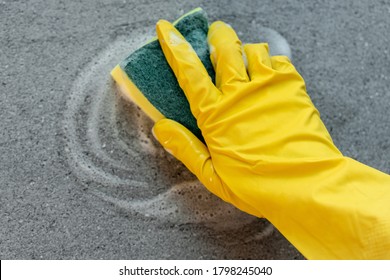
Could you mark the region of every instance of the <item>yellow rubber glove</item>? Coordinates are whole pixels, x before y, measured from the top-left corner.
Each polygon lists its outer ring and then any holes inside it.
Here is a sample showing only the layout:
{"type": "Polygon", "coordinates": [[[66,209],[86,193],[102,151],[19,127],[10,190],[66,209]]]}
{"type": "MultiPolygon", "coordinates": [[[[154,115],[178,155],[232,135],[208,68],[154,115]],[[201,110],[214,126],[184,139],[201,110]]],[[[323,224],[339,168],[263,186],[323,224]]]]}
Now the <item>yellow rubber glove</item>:
{"type": "Polygon", "coordinates": [[[216,86],[211,80],[195,52],[176,29],[168,21],[159,21],[157,25],[158,38],[166,57],[189,101],[191,109],[206,141],[207,147],[185,128],[172,120],[164,119],[157,122],[153,130],[156,137],[164,148],[185,164],[211,192],[245,212],[268,219],[304,256],[311,259],[390,259],[390,176],[342,155],[335,146],[318,113],[307,94],[304,81],[286,56],[269,57],[267,44],[251,44],[243,46],[232,28],[222,22],[215,22],[210,27],[208,37],[212,62],[216,72],[216,86]],[[243,58],[243,50],[249,63],[246,68],[243,58]]]}

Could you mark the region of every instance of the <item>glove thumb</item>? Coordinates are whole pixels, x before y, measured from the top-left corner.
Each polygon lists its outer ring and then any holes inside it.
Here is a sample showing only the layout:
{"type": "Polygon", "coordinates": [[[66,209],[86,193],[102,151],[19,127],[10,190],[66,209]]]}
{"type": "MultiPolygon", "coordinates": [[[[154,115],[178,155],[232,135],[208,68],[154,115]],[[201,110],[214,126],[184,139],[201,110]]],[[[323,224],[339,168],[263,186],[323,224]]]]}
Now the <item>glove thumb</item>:
{"type": "Polygon", "coordinates": [[[153,130],[153,134],[163,147],[167,151],[184,164],[203,184],[210,191],[221,198],[226,200],[221,187],[222,187],[221,181],[218,175],[215,171],[209,151],[205,144],[202,142],[193,134],[189,130],[179,123],[169,119],[161,119],[155,123],[153,130]]]}

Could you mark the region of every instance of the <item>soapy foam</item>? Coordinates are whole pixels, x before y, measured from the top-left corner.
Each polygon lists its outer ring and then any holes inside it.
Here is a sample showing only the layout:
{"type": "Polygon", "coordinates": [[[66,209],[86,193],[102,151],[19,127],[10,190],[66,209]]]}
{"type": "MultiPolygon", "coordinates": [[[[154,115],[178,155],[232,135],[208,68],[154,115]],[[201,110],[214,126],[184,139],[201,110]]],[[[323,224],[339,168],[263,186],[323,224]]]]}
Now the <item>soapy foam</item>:
{"type": "Polygon", "coordinates": [[[120,132],[117,127],[117,113],[116,98],[112,91],[113,83],[107,76],[110,70],[115,66],[115,62],[127,55],[128,45],[141,45],[149,36],[144,35],[132,40],[117,40],[112,46],[97,57],[95,61],[89,64],[76,81],[72,89],[72,93],[68,102],[64,120],[64,127],[67,138],[67,144],[65,148],[67,152],[69,162],[75,174],[85,181],[92,181],[102,185],[127,186],[134,188],[140,188],[145,187],[144,182],[135,180],[123,175],[118,175],[118,170],[124,173],[130,169],[131,164],[122,158],[135,156],[139,153],[125,141],[123,137],[119,137],[120,132]]]}
{"type": "MultiPolygon", "coordinates": [[[[216,197],[206,190],[183,165],[168,155],[154,139],[151,132],[153,123],[142,111],[119,94],[109,75],[114,66],[128,54],[144,44],[152,36],[148,32],[152,27],[132,31],[126,38],[120,37],[85,67],[74,84],[68,103],[64,119],[64,129],[67,136],[65,148],[69,165],[77,177],[96,195],[118,207],[132,213],[137,213],[163,221],[178,224],[202,224],[215,229],[238,229],[258,219],[240,211],[216,197]]],[[[270,225],[264,228],[262,232],[249,238],[254,239],[270,235],[274,228],[270,225]]]]}
{"type": "Polygon", "coordinates": [[[221,230],[236,229],[241,227],[246,224],[252,223],[256,218],[239,211],[231,205],[223,202],[217,197],[209,192],[205,191],[204,186],[198,181],[189,181],[174,186],[167,191],[162,193],[151,199],[145,200],[135,200],[129,201],[112,198],[101,193],[97,194],[104,199],[113,203],[121,208],[130,212],[136,212],[141,213],[147,217],[157,218],[175,224],[192,224],[190,223],[204,224],[215,229],[221,230]]]}

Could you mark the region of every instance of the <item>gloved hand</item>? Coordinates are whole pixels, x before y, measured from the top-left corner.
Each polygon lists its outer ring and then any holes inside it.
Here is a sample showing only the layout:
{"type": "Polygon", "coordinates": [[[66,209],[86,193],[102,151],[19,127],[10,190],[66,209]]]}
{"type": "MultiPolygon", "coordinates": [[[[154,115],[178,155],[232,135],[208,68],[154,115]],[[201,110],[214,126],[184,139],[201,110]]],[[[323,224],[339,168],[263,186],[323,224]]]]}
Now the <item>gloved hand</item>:
{"type": "Polygon", "coordinates": [[[223,22],[215,22],[210,26],[208,37],[212,62],[216,72],[216,84],[214,85],[193,49],[168,21],[158,21],[157,32],[160,44],[167,59],[189,101],[191,109],[203,134],[207,147],[183,126],[169,119],[159,120],[154,127],[154,134],[163,147],[186,165],[211,192],[245,212],[268,219],[306,258],[314,259],[390,258],[390,176],[343,156],[335,146],[318,113],[307,94],[304,81],[286,56],[270,57],[267,44],[250,44],[243,46],[232,28],[223,22]],[[248,66],[244,64],[243,51],[246,55],[248,66]]]}

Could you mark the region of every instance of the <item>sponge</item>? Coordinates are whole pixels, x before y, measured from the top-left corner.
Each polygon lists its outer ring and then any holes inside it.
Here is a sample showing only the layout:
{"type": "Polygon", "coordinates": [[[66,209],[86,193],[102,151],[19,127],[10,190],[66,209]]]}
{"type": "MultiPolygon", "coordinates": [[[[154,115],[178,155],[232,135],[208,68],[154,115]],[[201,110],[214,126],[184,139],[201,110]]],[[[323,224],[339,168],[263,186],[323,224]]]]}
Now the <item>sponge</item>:
{"type": "MultiPolygon", "coordinates": [[[[148,43],[132,53],[112,70],[111,75],[118,85],[121,91],[135,103],[154,121],[164,118],[172,119],[182,124],[202,141],[205,142],[195,119],[190,110],[190,106],[184,93],[180,87],[174,74],[166,60],[157,38],[155,38],[148,43]]],[[[207,40],[208,24],[207,15],[200,7],[180,17],[174,24],[179,31],[192,46],[195,51],[204,65],[213,82],[215,79],[215,73],[210,59],[210,55],[207,40]]]]}

